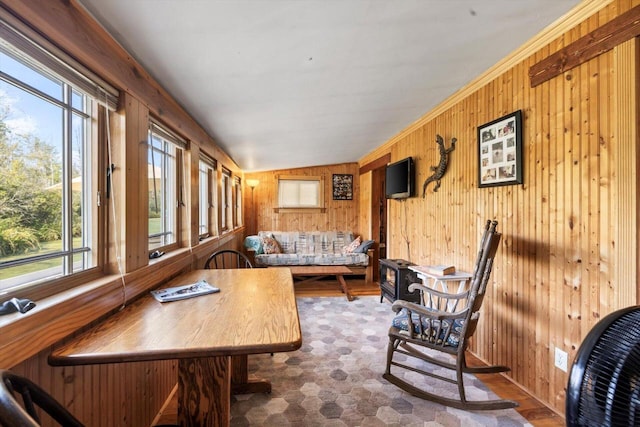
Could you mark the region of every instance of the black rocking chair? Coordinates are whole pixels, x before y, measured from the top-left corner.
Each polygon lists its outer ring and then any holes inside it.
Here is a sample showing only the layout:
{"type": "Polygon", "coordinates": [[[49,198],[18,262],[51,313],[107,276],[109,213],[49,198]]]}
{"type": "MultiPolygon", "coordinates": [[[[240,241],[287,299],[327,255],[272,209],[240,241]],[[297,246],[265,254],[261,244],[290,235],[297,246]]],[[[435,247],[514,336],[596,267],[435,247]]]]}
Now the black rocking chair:
{"type": "Polygon", "coordinates": [[[518,406],[517,402],[509,400],[494,400],[472,401],[466,399],[463,377],[464,373],[479,374],[499,373],[509,371],[509,366],[491,366],[471,367],[466,364],[465,352],[476,329],[484,296],[501,235],[496,230],[497,222],[487,221],[469,288],[465,293],[453,294],[437,291],[422,284],[414,283],[409,286],[410,291],[421,290],[423,305],[400,300],[393,303],[392,308],[398,314],[388,332],[389,338],[386,369],[383,377],[393,384],[415,396],[455,408],[469,410],[491,410],[512,408],[518,406]],[[392,365],[394,370],[403,369],[421,374],[457,385],[459,399],[448,397],[424,390],[392,373],[392,365]],[[422,361],[455,371],[455,379],[438,373],[426,371],[422,361]],[[454,311],[460,303],[465,305],[461,311],[454,311]],[[406,358],[397,357],[393,360],[396,353],[403,354],[406,358]],[[445,357],[437,352],[445,353],[445,357]]]}
{"type": "Polygon", "coordinates": [[[9,426],[41,426],[37,408],[41,409],[43,414],[49,415],[57,424],[67,427],[83,427],[82,423],[78,420],[65,408],[40,387],[28,379],[7,370],[0,370],[0,425],[9,426]]]}

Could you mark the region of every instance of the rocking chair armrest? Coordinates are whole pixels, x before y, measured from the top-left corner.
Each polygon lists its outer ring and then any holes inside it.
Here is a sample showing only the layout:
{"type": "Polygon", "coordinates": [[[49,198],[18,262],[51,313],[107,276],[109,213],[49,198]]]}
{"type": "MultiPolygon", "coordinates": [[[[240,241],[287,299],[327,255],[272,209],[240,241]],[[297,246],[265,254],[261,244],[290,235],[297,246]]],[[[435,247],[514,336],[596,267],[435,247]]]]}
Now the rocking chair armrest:
{"type": "Polygon", "coordinates": [[[391,309],[396,313],[400,312],[403,308],[405,308],[411,310],[413,306],[416,306],[416,304],[403,300],[397,300],[392,304],[391,309]]]}
{"type": "Polygon", "coordinates": [[[433,309],[412,302],[401,300],[396,300],[392,305],[392,310],[397,313],[404,309],[408,310],[409,317],[413,311],[423,317],[429,318],[435,320],[454,320],[458,319],[462,320],[466,318],[469,308],[467,307],[460,311],[450,312],[433,309]]]}
{"type": "Polygon", "coordinates": [[[453,299],[458,300],[464,299],[468,297],[469,291],[467,290],[463,292],[454,294],[436,290],[421,283],[413,283],[409,285],[408,290],[413,293],[416,289],[428,293],[439,298],[453,299]]]}

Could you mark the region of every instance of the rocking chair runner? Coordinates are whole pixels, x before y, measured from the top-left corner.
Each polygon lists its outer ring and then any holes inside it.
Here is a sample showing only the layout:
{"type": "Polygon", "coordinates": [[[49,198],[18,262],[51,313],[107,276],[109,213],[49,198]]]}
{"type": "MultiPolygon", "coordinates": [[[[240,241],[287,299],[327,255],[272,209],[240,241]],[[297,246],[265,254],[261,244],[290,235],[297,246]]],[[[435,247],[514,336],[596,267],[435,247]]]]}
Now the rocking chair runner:
{"type": "Polygon", "coordinates": [[[487,221],[469,288],[465,293],[453,294],[437,291],[418,283],[410,284],[409,291],[421,290],[423,305],[400,300],[393,303],[392,308],[398,314],[390,327],[386,370],[383,377],[395,385],[415,396],[459,409],[474,410],[488,410],[512,408],[518,406],[517,402],[506,400],[469,401],[465,396],[464,381],[464,373],[481,374],[507,372],[510,367],[498,366],[468,367],[466,363],[465,351],[476,328],[493,261],[501,236],[496,230],[497,222],[487,221]],[[392,373],[391,366],[415,372],[458,385],[459,399],[447,397],[423,390],[392,373]],[[430,363],[456,372],[455,379],[432,372],[425,371],[420,361],[430,363]],[[455,306],[466,300],[466,306],[460,311],[451,311],[455,306]],[[455,360],[448,361],[436,352],[441,352],[453,356],[455,360]],[[405,359],[394,357],[396,353],[406,355],[405,359]]]}

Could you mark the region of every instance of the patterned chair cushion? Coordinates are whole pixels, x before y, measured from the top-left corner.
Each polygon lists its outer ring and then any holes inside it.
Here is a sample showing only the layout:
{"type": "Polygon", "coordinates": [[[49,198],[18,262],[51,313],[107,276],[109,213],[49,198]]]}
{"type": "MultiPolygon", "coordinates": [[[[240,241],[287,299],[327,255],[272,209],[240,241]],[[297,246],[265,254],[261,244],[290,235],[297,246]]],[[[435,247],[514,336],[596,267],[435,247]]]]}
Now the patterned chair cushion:
{"type": "MultiPolygon", "coordinates": [[[[446,344],[453,347],[458,347],[461,332],[465,322],[457,319],[453,321],[453,327],[446,344]]],[[[392,321],[392,326],[398,329],[406,331],[409,330],[407,310],[403,308],[392,321]]],[[[416,313],[412,311],[411,323],[415,334],[420,334],[420,329],[419,325],[420,321],[420,316],[416,313]]],[[[445,335],[445,330],[451,324],[451,320],[444,320],[438,341],[442,341],[445,335]]],[[[429,326],[429,320],[423,317],[422,322],[422,327],[426,330],[429,326]]],[[[437,329],[440,325],[440,321],[436,320],[431,320],[431,327],[437,329]]],[[[436,337],[425,337],[430,341],[436,337]]],[[[437,331],[433,331],[434,335],[437,331]]]]}

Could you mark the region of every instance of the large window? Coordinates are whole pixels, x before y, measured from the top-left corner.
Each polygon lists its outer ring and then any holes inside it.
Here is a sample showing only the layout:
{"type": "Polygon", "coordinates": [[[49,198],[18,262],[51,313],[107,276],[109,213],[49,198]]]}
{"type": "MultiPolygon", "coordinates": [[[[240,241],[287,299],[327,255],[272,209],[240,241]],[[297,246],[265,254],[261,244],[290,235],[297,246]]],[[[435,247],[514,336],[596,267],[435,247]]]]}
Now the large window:
{"type": "Polygon", "coordinates": [[[97,192],[92,166],[96,158],[96,135],[92,134],[92,119],[96,117],[97,107],[96,102],[83,91],[4,40],[0,40],[0,291],[71,274],[96,266],[96,240],[97,216],[95,196],[97,192]]]}
{"type": "Polygon", "coordinates": [[[148,201],[149,231],[149,249],[153,250],[161,248],[166,249],[172,246],[177,246],[179,233],[179,207],[184,206],[183,154],[184,142],[170,132],[156,124],[152,123],[149,130],[148,145],[148,172],[149,194],[148,201]]]}
{"type": "Polygon", "coordinates": [[[199,163],[199,235],[200,239],[217,235],[216,195],[216,172],[215,161],[206,158],[202,158],[199,163]]]}

